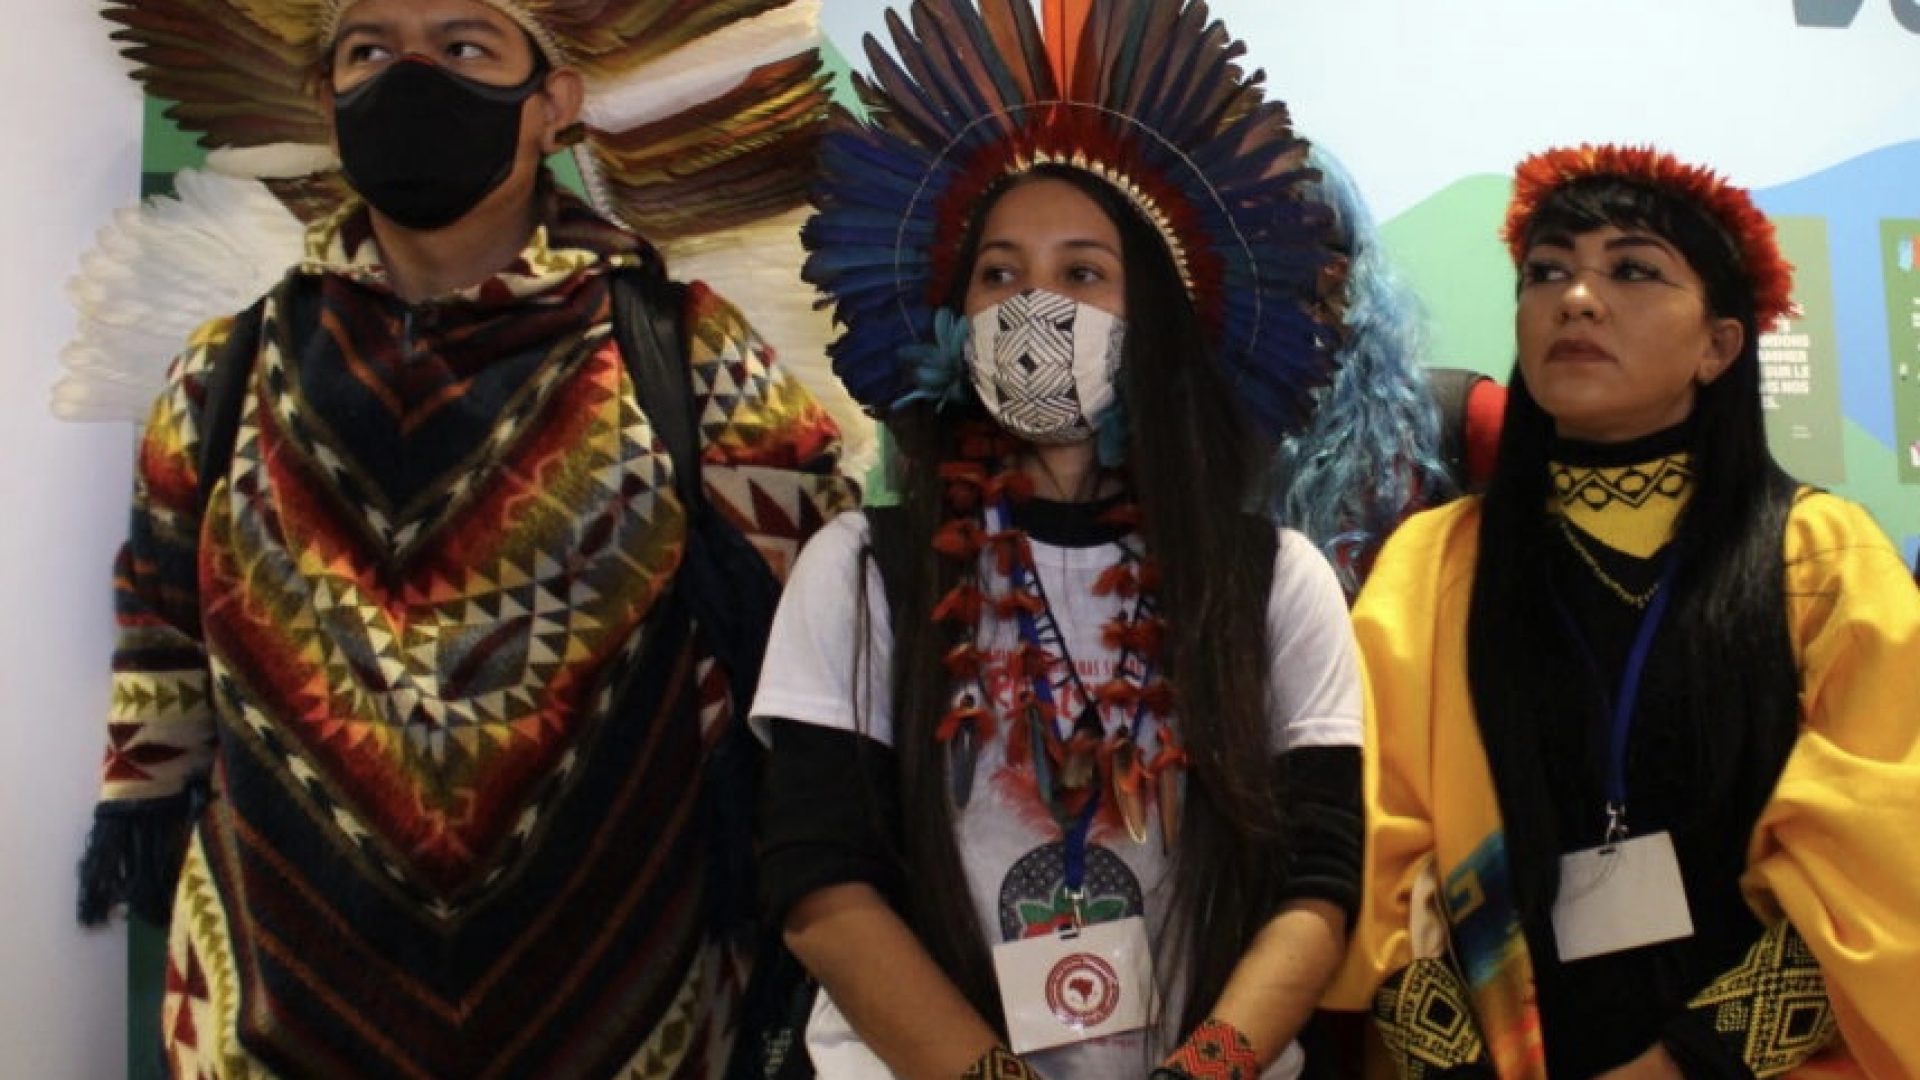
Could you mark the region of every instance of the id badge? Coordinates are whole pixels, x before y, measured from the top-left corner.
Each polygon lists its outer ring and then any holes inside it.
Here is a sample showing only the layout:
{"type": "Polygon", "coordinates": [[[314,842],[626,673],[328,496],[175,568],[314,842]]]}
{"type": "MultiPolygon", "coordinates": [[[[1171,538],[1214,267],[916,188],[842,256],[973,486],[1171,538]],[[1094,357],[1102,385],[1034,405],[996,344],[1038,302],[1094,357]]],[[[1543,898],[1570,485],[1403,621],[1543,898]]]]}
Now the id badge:
{"type": "Polygon", "coordinates": [[[1559,954],[1562,961],[1574,961],[1693,936],[1694,930],[1677,856],[1669,832],[1660,832],[1561,856],[1560,885],[1552,916],[1559,954]]]}
{"type": "Polygon", "coordinates": [[[1143,917],[1134,917],[994,946],[993,958],[1007,1020],[1011,1047],[1017,1053],[1026,1053],[1133,1031],[1145,1026],[1151,1014],[1152,959],[1143,917]]]}

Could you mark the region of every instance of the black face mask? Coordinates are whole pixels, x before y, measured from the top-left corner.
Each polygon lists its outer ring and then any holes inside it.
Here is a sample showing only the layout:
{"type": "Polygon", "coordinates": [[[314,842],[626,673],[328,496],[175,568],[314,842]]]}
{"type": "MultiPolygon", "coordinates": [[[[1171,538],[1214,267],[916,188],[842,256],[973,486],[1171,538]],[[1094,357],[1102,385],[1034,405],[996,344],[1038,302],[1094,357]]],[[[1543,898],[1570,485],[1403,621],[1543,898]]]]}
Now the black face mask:
{"type": "Polygon", "coordinates": [[[335,130],[345,175],[356,192],[383,215],[402,226],[422,231],[444,227],[463,217],[509,176],[515,163],[520,135],[522,104],[542,87],[548,68],[541,62],[527,80],[517,86],[497,87],[463,77],[425,60],[404,57],[370,80],[334,96],[335,130]]]}

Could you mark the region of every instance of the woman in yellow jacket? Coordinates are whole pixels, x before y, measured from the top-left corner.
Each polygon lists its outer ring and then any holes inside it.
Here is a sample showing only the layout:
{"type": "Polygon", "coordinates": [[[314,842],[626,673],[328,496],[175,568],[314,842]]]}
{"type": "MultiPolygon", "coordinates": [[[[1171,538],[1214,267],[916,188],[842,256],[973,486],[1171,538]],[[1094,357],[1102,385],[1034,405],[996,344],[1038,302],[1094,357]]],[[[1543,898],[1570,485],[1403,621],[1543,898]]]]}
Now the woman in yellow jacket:
{"type": "Polygon", "coordinates": [[[1860,507],[1795,483],[1766,450],[1757,334],[1789,309],[1791,281],[1769,223],[1740,188],[1651,149],[1586,146],[1541,154],[1521,164],[1505,233],[1518,268],[1517,356],[1496,475],[1487,494],[1412,518],[1387,545],[1354,613],[1371,695],[1368,878],[1353,948],[1332,1004],[1372,1010],[1402,1075],[1621,1076],[1920,1075],[1920,1026],[1911,995],[1920,987],[1920,597],[1899,555],[1860,507]]]}

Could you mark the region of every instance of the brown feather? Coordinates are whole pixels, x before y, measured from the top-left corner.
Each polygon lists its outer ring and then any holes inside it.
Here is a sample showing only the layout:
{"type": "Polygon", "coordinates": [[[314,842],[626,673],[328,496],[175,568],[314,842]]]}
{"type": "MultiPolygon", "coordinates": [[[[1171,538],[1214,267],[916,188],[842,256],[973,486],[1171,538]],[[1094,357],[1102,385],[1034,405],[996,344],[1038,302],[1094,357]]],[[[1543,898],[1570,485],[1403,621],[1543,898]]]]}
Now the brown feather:
{"type": "Polygon", "coordinates": [[[982,0],[982,14],[998,55],[1007,58],[1010,73],[1020,86],[1026,101],[1052,100],[1058,98],[1058,90],[1032,5],[1025,0],[982,0]]]}
{"type": "Polygon", "coordinates": [[[231,7],[220,0],[113,0],[102,14],[120,27],[112,35],[136,66],[134,76],[153,95],[175,103],[167,114],[209,147],[252,146],[278,142],[325,144],[329,135],[317,101],[307,90],[316,65],[309,51],[287,43],[249,18],[236,18],[231,7]]]}
{"type": "Polygon", "coordinates": [[[812,53],[758,68],[727,94],[660,121],[622,132],[593,131],[596,152],[621,217],[658,240],[739,224],[788,209],[804,199],[829,100],[828,77],[819,72],[818,54],[812,53]]]}

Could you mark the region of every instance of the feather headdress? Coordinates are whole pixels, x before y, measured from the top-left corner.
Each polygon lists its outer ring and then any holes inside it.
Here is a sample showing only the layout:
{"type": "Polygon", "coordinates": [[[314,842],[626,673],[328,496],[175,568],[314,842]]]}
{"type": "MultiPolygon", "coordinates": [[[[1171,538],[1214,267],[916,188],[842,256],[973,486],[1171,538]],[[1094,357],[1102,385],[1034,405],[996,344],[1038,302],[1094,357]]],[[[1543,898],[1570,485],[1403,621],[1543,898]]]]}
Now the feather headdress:
{"type": "Polygon", "coordinates": [[[914,0],[909,23],[888,12],[895,58],[869,36],[865,44],[874,78],[856,80],[869,120],[839,114],[822,147],[822,175],[803,240],[810,253],[803,275],[830,296],[845,331],[831,349],[835,372],[870,413],[882,414],[918,390],[915,356],[937,338],[936,315],[952,285],[968,220],[985,195],[1008,178],[1045,163],[1072,166],[1101,178],[1128,198],[1165,241],[1214,346],[1250,416],[1272,435],[1297,429],[1312,409],[1311,391],[1329,377],[1333,336],[1313,314],[1323,271],[1331,262],[1325,207],[1307,198],[1306,144],[1294,136],[1284,104],[1263,99],[1261,73],[1244,74],[1235,63],[1244,51],[1198,0],[1095,0],[1079,40],[1064,50],[1066,77],[1056,72],[1028,0],[914,0]]]}
{"type": "MultiPolygon", "coordinates": [[[[802,201],[811,178],[812,151],[824,124],[829,95],[817,52],[817,0],[709,0],[673,3],[558,0],[482,0],[519,22],[553,62],[578,68],[586,80],[585,140],[576,153],[591,196],[600,209],[655,240],[731,227],[792,209],[802,201]]],[[[211,149],[278,145],[328,146],[329,130],[310,84],[348,0],[109,0],[105,11],[147,91],[171,102],[166,114],[211,149]]]]}
{"type": "MultiPolygon", "coordinates": [[[[750,315],[759,331],[841,424],[850,470],[874,454],[870,426],[823,364],[831,326],[798,288],[768,288],[769,281],[790,281],[803,256],[796,235],[830,98],[817,47],[819,0],[484,0],[524,27],[552,63],[574,66],[585,78],[584,139],[573,151],[595,206],[648,237],[682,276],[697,275],[725,294],[754,298],[750,315]]],[[[331,134],[309,84],[349,0],[107,0],[105,11],[140,83],[168,104],[167,115],[211,150],[208,172],[182,172],[174,196],[117,216],[73,286],[81,328],[65,355],[68,372],[55,392],[55,412],[72,419],[138,419],[160,389],[167,363],[194,324],[246,306],[301,255],[299,222],[322,218],[348,195],[329,147],[331,134]]]]}
{"type": "Polygon", "coordinates": [[[1740,271],[1753,291],[1757,324],[1763,329],[1792,311],[1792,268],[1780,252],[1772,222],[1755,206],[1747,190],[1734,185],[1709,168],[1691,165],[1652,147],[1583,144],[1577,147],[1551,149],[1527,158],[1517,166],[1513,194],[1502,233],[1516,266],[1523,260],[1530,226],[1543,201],[1560,187],[1586,179],[1608,177],[1652,188],[1697,206],[1725,232],[1739,254],[1740,271]]]}

